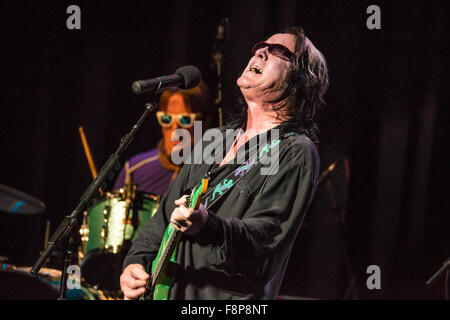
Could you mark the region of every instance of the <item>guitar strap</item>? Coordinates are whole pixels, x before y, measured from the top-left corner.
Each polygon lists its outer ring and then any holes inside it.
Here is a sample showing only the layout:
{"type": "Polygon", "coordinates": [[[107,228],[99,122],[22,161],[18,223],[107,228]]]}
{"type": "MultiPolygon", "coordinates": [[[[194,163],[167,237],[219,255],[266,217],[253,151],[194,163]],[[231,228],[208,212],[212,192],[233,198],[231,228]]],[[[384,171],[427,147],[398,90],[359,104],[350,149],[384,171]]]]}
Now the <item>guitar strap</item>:
{"type": "MultiPolygon", "coordinates": [[[[255,152],[250,159],[227,175],[225,179],[210,190],[204,195],[202,201],[207,210],[222,197],[241,179],[256,166],[257,162],[264,156],[267,156],[269,152],[272,148],[280,143],[283,139],[292,135],[297,135],[297,133],[288,133],[277,139],[272,139],[272,141],[266,144],[265,147],[260,150],[255,152]]],[[[168,248],[174,248],[170,260],[172,262],[176,262],[176,249],[179,237],[175,236],[173,232],[168,228],[163,238],[164,240],[169,229],[170,234],[162,252],[166,252],[166,254],[162,254],[162,258],[160,257],[155,268],[155,270],[159,267],[159,271],[153,271],[158,275],[155,277],[159,277],[162,264],[161,261],[165,261],[167,257],[168,248]]],[[[164,281],[156,285],[157,288],[155,292],[159,299],[167,299],[173,281],[171,278],[164,276],[164,281]]],[[[153,288],[151,284],[154,281],[150,281],[146,288],[146,293],[140,298],[143,299],[148,296],[154,296],[148,288],[153,288]]],[[[150,265],[149,270],[152,270],[152,265],[150,265]]],[[[153,273],[152,277],[156,275],[153,273]]],[[[155,259],[152,264],[157,260],[155,259]]],[[[170,267],[173,264],[169,264],[170,267]]]]}
{"type": "Polygon", "coordinates": [[[263,156],[268,156],[269,152],[274,146],[279,144],[282,140],[290,136],[297,135],[299,134],[295,132],[290,132],[283,135],[279,139],[274,139],[268,143],[262,148],[258,155],[258,151],[255,152],[252,157],[230,173],[222,181],[213,188],[212,188],[204,195],[202,199],[202,203],[207,210],[209,208],[228,192],[233,186],[255,167],[257,163],[261,160],[263,156]]]}

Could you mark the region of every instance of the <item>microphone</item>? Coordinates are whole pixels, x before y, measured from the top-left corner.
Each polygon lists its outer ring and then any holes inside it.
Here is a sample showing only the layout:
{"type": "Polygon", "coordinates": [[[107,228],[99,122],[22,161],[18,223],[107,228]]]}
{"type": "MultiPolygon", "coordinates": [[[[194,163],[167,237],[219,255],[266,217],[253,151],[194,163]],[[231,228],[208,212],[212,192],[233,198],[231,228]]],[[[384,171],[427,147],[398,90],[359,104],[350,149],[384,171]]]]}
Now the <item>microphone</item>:
{"type": "Polygon", "coordinates": [[[169,88],[174,87],[178,87],[182,89],[189,89],[197,86],[201,79],[201,74],[199,70],[194,66],[184,66],[177,69],[174,74],[145,80],[140,80],[133,82],[132,86],[132,90],[135,94],[139,94],[147,92],[155,93],[159,93],[169,88]]]}

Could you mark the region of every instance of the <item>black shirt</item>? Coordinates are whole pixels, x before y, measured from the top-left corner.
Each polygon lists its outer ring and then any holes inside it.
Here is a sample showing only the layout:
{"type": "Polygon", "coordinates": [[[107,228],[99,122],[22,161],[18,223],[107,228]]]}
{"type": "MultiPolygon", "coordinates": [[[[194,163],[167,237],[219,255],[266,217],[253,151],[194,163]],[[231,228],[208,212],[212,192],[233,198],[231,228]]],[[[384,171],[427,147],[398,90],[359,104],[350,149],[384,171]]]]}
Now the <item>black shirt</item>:
{"type": "MultiPolygon", "coordinates": [[[[175,282],[170,292],[170,299],[276,299],[287,264],[293,243],[315,192],[319,170],[319,157],[316,147],[306,135],[294,135],[282,140],[279,145],[279,165],[277,174],[261,175],[259,164],[245,175],[217,202],[209,208],[209,217],[203,229],[194,236],[183,235],[178,248],[175,282]]],[[[156,256],[165,230],[175,207],[174,201],[184,194],[209,172],[210,174],[209,186],[213,187],[219,183],[240,164],[227,164],[221,167],[216,164],[185,164],[180,172],[162,199],[159,209],[143,228],[132,246],[124,262],[124,267],[133,263],[140,263],[149,272],[153,260],[156,256]]],[[[223,156],[228,152],[230,146],[225,146],[223,156]]],[[[249,149],[249,141],[244,147],[249,149]]]]}

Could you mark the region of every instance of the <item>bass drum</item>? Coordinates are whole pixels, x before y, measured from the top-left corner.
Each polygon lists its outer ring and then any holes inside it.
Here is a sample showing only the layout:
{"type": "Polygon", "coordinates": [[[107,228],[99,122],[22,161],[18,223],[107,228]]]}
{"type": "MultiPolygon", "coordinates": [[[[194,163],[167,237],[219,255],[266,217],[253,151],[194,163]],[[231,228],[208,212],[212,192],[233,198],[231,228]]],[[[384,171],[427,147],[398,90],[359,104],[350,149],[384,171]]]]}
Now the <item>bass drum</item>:
{"type": "Polygon", "coordinates": [[[120,289],[120,277],[123,261],[127,253],[132,242],[138,235],[140,230],[153,215],[157,211],[159,204],[159,196],[147,193],[137,193],[130,207],[130,211],[127,218],[126,207],[126,202],[123,198],[121,193],[117,192],[118,193],[108,194],[88,210],[88,237],[84,231],[85,241],[83,247],[83,258],[81,261],[81,269],[83,281],[86,285],[99,290],[115,291],[120,289]]]}

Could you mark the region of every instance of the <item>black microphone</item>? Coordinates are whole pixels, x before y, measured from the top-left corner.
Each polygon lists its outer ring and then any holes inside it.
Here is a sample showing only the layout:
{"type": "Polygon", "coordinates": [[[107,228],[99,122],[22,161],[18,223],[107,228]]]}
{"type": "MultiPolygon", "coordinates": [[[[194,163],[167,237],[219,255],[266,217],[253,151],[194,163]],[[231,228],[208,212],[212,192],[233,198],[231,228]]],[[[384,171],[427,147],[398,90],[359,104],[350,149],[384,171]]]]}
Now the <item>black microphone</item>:
{"type": "Polygon", "coordinates": [[[133,82],[132,86],[132,90],[135,94],[139,94],[147,92],[159,93],[169,88],[174,87],[178,87],[182,89],[189,89],[197,86],[201,79],[201,74],[199,70],[194,66],[184,66],[177,69],[174,74],[145,80],[141,80],[133,82]]]}

